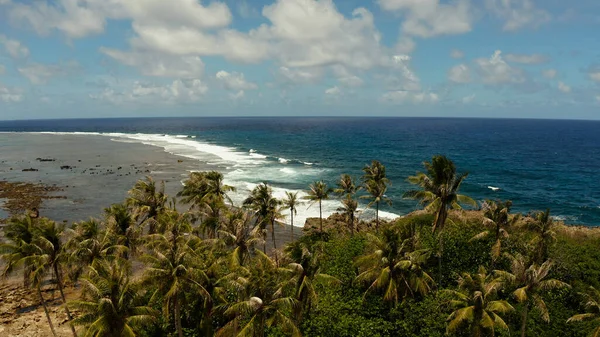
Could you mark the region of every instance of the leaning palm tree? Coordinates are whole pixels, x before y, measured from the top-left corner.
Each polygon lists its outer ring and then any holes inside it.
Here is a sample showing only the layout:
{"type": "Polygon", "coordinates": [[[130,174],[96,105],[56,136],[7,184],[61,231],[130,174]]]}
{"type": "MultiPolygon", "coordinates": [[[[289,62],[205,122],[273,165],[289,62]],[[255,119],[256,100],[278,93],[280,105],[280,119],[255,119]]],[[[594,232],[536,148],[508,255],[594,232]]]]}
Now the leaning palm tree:
{"type": "MultiPolygon", "coordinates": [[[[67,256],[63,245],[62,238],[64,231],[64,225],[60,225],[53,221],[43,218],[41,218],[34,238],[30,246],[31,251],[31,255],[24,258],[28,266],[30,264],[35,266],[33,273],[35,279],[39,282],[51,271],[57,283],[58,287],[63,303],[67,304],[64,292],[64,288],[61,268],[61,264],[67,256]]],[[[77,336],[75,329],[72,323],[72,317],[68,306],[64,306],[72,333],[77,336]]]]}
{"type": "Polygon", "coordinates": [[[24,286],[35,288],[41,304],[43,308],[51,331],[53,336],[57,336],[46,302],[41,291],[41,286],[46,273],[41,273],[39,268],[31,258],[34,253],[34,247],[32,243],[36,234],[37,229],[37,225],[29,215],[22,217],[12,218],[4,229],[5,235],[10,241],[5,243],[0,244],[0,255],[5,263],[5,267],[2,273],[2,277],[6,277],[22,267],[24,275],[24,286]]]}
{"type": "Polygon", "coordinates": [[[468,325],[472,337],[490,336],[494,336],[496,328],[508,330],[508,327],[500,315],[513,311],[514,309],[508,302],[496,299],[497,293],[501,288],[503,284],[499,279],[487,274],[485,268],[481,267],[476,274],[463,273],[458,282],[459,287],[459,291],[447,290],[443,291],[454,298],[451,303],[456,309],[448,318],[448,324],[447,329],[448,333],[457,331],[463,326],[468,325]]]}
{"type": "Polygon", "coordinates": [[[137,285],[130,282],[128,266],[116,261],[102,261],[90,269],[89,275],[82,279],[83,290],[81,299],[68,302],[70,307],[81,313],[72,323],[84,326],[86,331],[86,336],[136,336],[138,331],[142,331],[144,327],[154,320],[157,314],[151,307],[143,305],[143,301],[139,294],[137,285]]]}
{"type": "Polygon", "coordinates": [[[138,180],[132,189],[128,192],[129,196],[125,202],[133,211],[133,217],[137,222],[139,224],[147,223],[151,234],[155,232],[155,224],[157,216],[164,210],[168,198],[164,191],[164,180],[157,188],[155,181],[148,175],[145,180],[138,180]]]}
{"type": "Polygon", "coordinates": [[[368,195],[361,197],[363,198],[371,200],[367,206],[367,208],[372,207],[372,205],[376,205],[376,229],[378,232],[379,226],[379,211],[380,203],[384,202],[391,206],[391,200],[385,195],[390,182],[386,175],[386,171],[385,166],[378,161],[373,160],[370,166],[366,165],[363,169],[364,174],[362,178],[363,183],[363,187],[368,193],[368,195]]]}
{"type": "Polygon", "coordinates": [[[279,212],[280,201],[273,196],[271,187],[266,183],[261,183],[252,190],[250,196],[243,201],[244,206],[254,211],[254,214],[256,218],[256,226],[259,227],[265,241],[263,244],[263,250],[266,254],[266,234],[267,236],[266,226],[270,224],[272,232],[272,240],[275,249],[276,247],[274,225],[277,219],[281,218],[281,214],[279,212]]]}
{"type": "Polygon", "coordinates": [[[512,204],[511,200],[504,202],[496,202],[489,200],[483,204],[484,216],[483,224],[491,229],[486,230],[474,236],[471,240],[480,240],[492,234],[494,235],[494,243],[491,250],[492,264],[492,270],[494,267],[495,263],[501,254],[502,241],[509,237],[509,228],[513,226],[520,219],[519,215],[511,216],[510,211],[512,204]]]}
{"type": "Polygon", "coordinates": [[[337,209],[337,211],[342,213],[346,220],[351,234],[352,236],[354,233],[356,214],[358,207],[358,202],[349,195],[341,201],[342,206],[337,209]]]}
{"type": "Polygon", "coordinates": [[[282,209],[286,209],[290,211],[291,236],[291,242],[294,241],[294,217],[297,213],[297,207],[303,203],[298,199],[298,192],[293,193],[286,190],[286,197],[282,201],[282,209]]]}
{"type": "Polygon", "coordinates": [[[257,251],[250,268],[243,268],[239,270],[240,274],[236,279],[231,282],[240,295],[239,300],[223,306],[225,316],[232,319],[217,332],[216,336],[233,336],[262,337],[266,335],[266,328],[276,326],[289,336],[302,336],[295,322],[290,315],[297,309],[298,301],[292,296],[284,296],[278,292],[280,275],[280,271],[275,262],[263,253],[257,251]],[[238,325],[240,321],[245,322],[238,332],[238,325]]]}
{"type": "Polygon", "coordinates": [[[185,214],[179,214],[175,211],[171,210],[164,215],[170,214],[170,220],[164,234],[149,235],[148,242],[149,252],[142,257],[147,267],[144,273],[142,284],[149,286],[154,290],[150,299],[150,303],[162,302],[163,316],[169,318],[172,310],[178,336],[183,337],[183,333],[181,321],[181,306],[185,298],[186,292],[192,291],[200,295],[207,301],[211,300],[206,290],[202,285],[203,281],[207,278],[203,271],[195,264],[200,258],[194,254],[193,246],[197,246],[197,237],[190,235],[191,227],[185,214]]]}
{"type": "Polygon", "coordinates": [[[414,176],[408,178],[409,182],[420,187],[420,190],[412,190],[405,193],[403,197],[413,199],[419,199],[423,204],[427,204],[424,209],[435,212],[435,219],[433,223],[433,232],[439,231],[439,276],[438,283],[441,283],[443,250],[443,238],[442,233],[448,214],[449,208],[460,209],[460,203],[476,206],[476,202],[472,199],[464,195],[458,194],[461,184],[468,175],[468,173],[460,174],[456,173],[456,168],[453,162],[445,156],[437,155],[433,157],[431,162],[424,162],[423,164],[426,169],[427,173],[419,172],[414,176]]]}
{"type": "Polygon", "coordinates": [[[423,269],[429,255],[427,251],[423,250],[409,251],[412,241],[408,230],[403,229],[385,228],[379,236],[368,234],[369,244],[371,248],[369,253],[359,258],[356,262],[360,273],[356,278],[357,282],[368,285],[365,296],[372,292],[383,292],[383,301],[396,303],[408,297],[424,296],[430,292],[434,281],[423,269]]]}
{"type": "Polygon", "coordinates": [[[549,249],[556,240],[556,234],[554,230],[554,225],[552,217],[550,215],[550,210],[548,209],[544,212],[539,212],[535,213],[535,222],[533,223],[534,231],[537,235],[534,239],[533,243],[535,247],[533,254],[536,262],[541,263],[549,258],[549,249]]]}
{"type": "Polygon", "coordinates": [[[309,200],[310,200],[312,205],[318,202],[319,206],[320,230],[320,232],[323,232],[322,204],[322,200],[327,200],[329,197],[329,193],[331,193],[332,189],[328,187],[326,183],[322,181],[317,181],[309,185],[308,195],[303,198],[309,200]]]}
{"type": "Polygon", "coordinates": [[[350,175],[346,174],[342,174],[337,184],[338,188],[333,191],[341,197],[344,196],[354,196],[361,188],[360,186],[356,186],[354,179],[350,175]]]}
{"type": "Polygon", "coordinates": [[[533,264],[529,266],[524,256],[518,255],[514,257],[509,255],[509,257],[512,261],[511,266],[511,272],[501,271],[495,271],[495,274],[501,277],[501,279],[517,288],[512,294],[519,303],[524,303],[521,325],[521,336],[525,337],[527,327],[528,313],[531,308],[536,308],[541,314],[541,318],[546,322],[550,322],[549,312],[543,299],[542,294],[554,289],[561,288],[570,287],[569,285],[561,281],[554,279],[548,279],[547,277],[553,264],[551,261],[546,261],[540,266],[533,264]]]}
{"type": "Polygon", "coordinates": [[[585,308],[586,313],[574,315],[567,320],[567,323],[577,322],[585,320],[590,320],[594,323],[595,327],[590,334],[591,337],[596,337],[600,336],[600,293],[597,289],[590,285],[587,292],[579,294],[583,297],[583,304],[585,308]]]}

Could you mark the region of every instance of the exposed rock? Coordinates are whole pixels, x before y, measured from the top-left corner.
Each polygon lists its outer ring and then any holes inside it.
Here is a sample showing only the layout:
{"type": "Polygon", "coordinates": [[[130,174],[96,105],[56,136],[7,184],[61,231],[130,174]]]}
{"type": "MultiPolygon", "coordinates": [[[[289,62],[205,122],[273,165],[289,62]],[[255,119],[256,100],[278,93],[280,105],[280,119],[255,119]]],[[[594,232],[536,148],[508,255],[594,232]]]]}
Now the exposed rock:
{"type": "Polygon", "coordinates": [[[40,170],[33,168],[25,168],[27,169],[22,169],[22,172],[36,172],[40,170]]]}

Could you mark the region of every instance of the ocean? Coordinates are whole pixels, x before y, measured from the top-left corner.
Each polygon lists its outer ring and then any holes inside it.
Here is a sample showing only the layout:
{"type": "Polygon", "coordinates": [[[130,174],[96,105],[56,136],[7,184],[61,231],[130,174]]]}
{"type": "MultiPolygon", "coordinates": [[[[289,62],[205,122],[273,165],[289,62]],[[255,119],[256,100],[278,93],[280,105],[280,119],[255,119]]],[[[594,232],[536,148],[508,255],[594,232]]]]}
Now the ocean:
{"type": "MultiPolygon", "coordinates": [[[[375,159],[382,162],[392,183],[387,194],[393,206],[383,206],[379,216],[390,218],[408,213],[420,207],[417,201],[402,199],[403,193],[412,187],[405,179],[423,169],[422,163],[436,154],[443,154],[453,160],[461,172],[470,172],[462,187],[462,193],[480,201],[487,199],[513,200],[513,211],[525,213],[550,208],[554,217],[567,223],[595,226],[600,224],[600,122],[590,121],[426,118],[343,118],[305,117],[289,118],[139,118],[58,120],[0,121],[0,132],[25,132],[101,134],[117,142],[143,143],[159,147],[170,153],[196,160],[224,173],[227,183],[238,189],[231,197],[238,206],[256,184],[266,182],[273,186],[276,197],[282,197],[285,191],[305,191],[314,180],[323,180],[333,187],[343,172],[358,178],[362,175],[361,169],[375,159]]],[[[318,206],[300,207],[296,225],[302,225],[305,218],[318,215],[318,206]]],[[[324,214],[331,214],[340,206],[337,200],[324,202],[324,214]]],[[[374,212],[363,209],[362,218],[372,217],[374,212]]]]}

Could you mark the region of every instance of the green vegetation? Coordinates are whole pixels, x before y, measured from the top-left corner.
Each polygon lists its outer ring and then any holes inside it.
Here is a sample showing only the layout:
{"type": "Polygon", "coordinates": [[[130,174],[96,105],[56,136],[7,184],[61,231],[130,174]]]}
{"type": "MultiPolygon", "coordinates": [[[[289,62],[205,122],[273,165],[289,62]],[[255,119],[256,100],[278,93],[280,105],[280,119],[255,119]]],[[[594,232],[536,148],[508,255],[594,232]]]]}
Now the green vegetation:
{"type": "Polygon", "coordinates": [[[600,232],[593,229],[570,227],[552,221],[549,211],[522,215],[510,213],[511,201],[485,201],[478,209],[462,210],[459,203],[477,206],[473,200],[458,193],[466,174],[459,174],[451,160],[438,155],[425,164],[426,171],[408,179],[420,188],[405,195],[425,202],[426,208],[390,222],[378,219],[379,202],[387,202],[385,168],[379,161],[365,167],[360,188],[349,175],[342,175],[334,192],[319,180],[311,185],[308,200],[318,204],[335,192],[340,197],[340,215],[321,220],[319,228],[306,227],[301,238],[278,247],[274,227],[286,212],[292,219],[301,197],[289,193],[283,201],[274,197],[270,185],[260,183],[238,209],[228,205],[231,188],[223,183],[223,176],[219,172],[192,173],[178,196],[190,209],[181,212],[152,178],[138,181],[124,202],[107,207],[103,218],[77,222],[68,229],[46,218],[14,217],[4,229],[5,242],[0,245],[5,275],[16,273],[23,276],[23,285],[37,291],[53,334],[53,324],[39,287],[50,279],[55,280],[74,335],[97,336],[372,336],[531,336],[600,336],[600,250],[600,232]],[[361,188],[375,210],[374,225],[357,219],[357,201],[361,188]],[[75,286],[77,299],[68,301],[62,289],[75,286]],[[267,251],[266,240],[270,230],[273,250],[267,251]]]}

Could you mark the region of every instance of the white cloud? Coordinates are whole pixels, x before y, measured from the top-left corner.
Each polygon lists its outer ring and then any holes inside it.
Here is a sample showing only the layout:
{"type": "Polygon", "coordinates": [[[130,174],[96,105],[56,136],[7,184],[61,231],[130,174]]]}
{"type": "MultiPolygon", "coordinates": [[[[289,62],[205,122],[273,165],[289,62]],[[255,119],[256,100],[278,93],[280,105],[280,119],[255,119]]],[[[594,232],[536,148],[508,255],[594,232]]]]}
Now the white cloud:
{"type": "Polygon", "coordinates": [[[460,64],[451,68],[448,72],[448,76],[449,80],[455,83],[460,83],[462,84],[471,82],[471,80],[470,69],[464,64],[460,64]]]}
{"type": "Polygon", "coordinates": [[[464,57],[464,53],[460,50],[456,49],[452,49],[450,53],[450,56],[455,59],[459,59],[464,57]]]}
{"type": "Polygon", "coordinates": [[[462,102],[463,104],[467,104],[472,103],[476,96],[475,94],[471,94],[473,95],[466,96],[462,98],[462,102]]]}
{"type": "Polygon", "coordinates": [[[361,78],[357,76],[352,74],[346,67],[340,65],[332,66],[332,71],[340,84],[346,87],[358,87],[363,86],[364,82],[361,78]]]}
{"type": "Polygon", "coordinates": [[[529,54],[531,55],[523,54],[507,54],[505,57],[507,61],[516,63],[527,64],[539,64],[544,63],[548,61],[548,59],[545,55],[537,54],[529,54]]]}
{"type": "Polygon", "coordinates": [[[230,93],[229,96],[232,100],[238,100],[242,99],[245,95],[245,94],[244,90],[239,90],[239,91],[234,93],[230,93]]]}
{"type": "Polygon", "coordinates": [[[414,41],[411,37],[404,36],[400,36],[395,46],[395,49],[396,53],[401,54],[410,54],[414,51],[416,47],[416,43],[414,41]]]}
{"type": "Polygon", "coordinates": [[[100,51],[110,57],[125,65],[132,66],[138,68],[141,74],[147,76],[185,78],[199,78],[203,76],[204,72],[204,62],[197,56],[180,56],[164,55],[156,53],[132,52],[124,52],[117,50],[101,47],[100,51]]]}
{"type": "Polygon", "coordinates": [[[297,69],[295,68],[291,69],[287,67],[281,66],[278,73],[284,82],[295,84],[299,84],[316,83],[322,78],[323,74],[321,69],[317,68],[305,68],[297,69]]]}
{"type": "Polygon", "coordinates": [[[588,70],[588,75],[589,77],[592,81],[600,83],[600,67],[590,67],[588,70]]]}
{"type": "Polygon", "coordinates": [[[543,76],[548,79],[554,79],[557,75],[557,70],[553,69],[545,69],[547,70],[543,70],[542,73],[543,76]]]}
{"type": "Polygon", "coordinates": [[[0,44],[4,45],[4,47],[10,56],[15,59],[24,58],[29,57],[29,49],[18,41],[13,39],[10,39],[4,35],[0,34],[0,44]]]}
{"type": "Polygon", "coordinates": [[[216,73],[216,79],[222,84],[225,89],[238,91],[249,90],[253,90],[259,87],[254,83],[246,81],[244,74],[235,72],[229,73],[223,70],[216,73]]]}
{"type": "Polygon", "coordinates": [[[559,81],[558,84],[558,88],[561,92],[566,93],[570,93],[571,91],[571,87],[567,85],[561,81],[559,81]]]}
{"type": "Polygon", "coordinates": [[[525,77],[521,69],[508,65],[503,59],[501,55],[501,51],[497,50],[489,59],[481,58],[475,60],[476,68],[484,83],[490,85],[495,85],[521,83],[525,82],[525,77]]]}
{"type": "Polygon", "coordinates": [[[37,85],[46,83],[52,78],[60,76],[65,76],[77,70],[79,66],[77,62],[72,61],[67,63],[58,65],[54,64],[50,65],[46,65],[38,63],[32,63],[23,67],[18,68],[19,73],[24,76],[32,83],[37,85]]]}
{"type": "Polygon", "coordinates": [[[473,19],[468,0],[459,0],[445,4],[440,2],[440,0],[379,0],[378,3],[383,10],[404,13],[404,19],[401,28],[403,33],[410,35],[426,38],[441,35],[449,35],[462,34],[471,31],[473,19]]]}
{"type": "Polygon", "coordinates": [[[421,92],[405,91],[400,90],[398,91],[393,91],[385,93],[381,96],[381,100],[386,102],[403,104],[401,103],[411,103],[415,104],[424,103],[435,103],[439,101],[438,95],[434,93],[425,92],[421,92]]]}
{"type": "Polygon", "coordinates": [[[325,94],[329,95],[334,96],[340,95],[342,92],[340,88],[336,86],[329,88],[325,90],[325,94]]]}
{"type": "Polygon", "coordinates": [[[7,87],[1,84],[0,82],[0,101],[7,103],[14,103],[22,101],[23,97],[23,96],[20,91],[14,88],[7,87]]]}
{"type": "Polygon", "coordinates": [[[136,81],[131,88],[123,91],[118,91],[112,88],[107,88],[99,94],[92,94],[89,98],[100,100],[104,100],[114,104],[133,103],[149,103],[153,104],[166,103],[180,103],[195,102],[201,100],[208,90],[208,87],[199,79],[179,79],[165,85],[161,85],[136,81]]]}
{"type": "Polygon", "coordinates": [[[537,8],[536,7],[532,0],[486,0],[487,8],[492,12],[505,21],[503,28],[506,31],[515,31],[530,26],[528,27],[536,28],[550,21],[552,16],[545,10],[537,8]]]}

